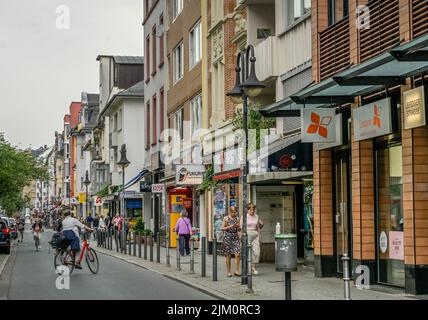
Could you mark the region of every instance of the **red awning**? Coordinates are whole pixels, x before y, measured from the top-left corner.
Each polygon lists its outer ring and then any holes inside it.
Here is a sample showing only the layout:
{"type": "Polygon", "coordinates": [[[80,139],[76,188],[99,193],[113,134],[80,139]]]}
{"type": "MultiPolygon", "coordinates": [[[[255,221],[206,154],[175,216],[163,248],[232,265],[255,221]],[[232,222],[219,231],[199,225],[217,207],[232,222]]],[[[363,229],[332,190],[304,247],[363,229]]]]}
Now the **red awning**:
{"type": "Polygon", "coordinates": [[[217,181],[229,179],[233,178],[238,177],[241,175],[241,170],[239,169],[237,170],[235,170],[219,174],[213,176],[213,180],[217,181]]]}

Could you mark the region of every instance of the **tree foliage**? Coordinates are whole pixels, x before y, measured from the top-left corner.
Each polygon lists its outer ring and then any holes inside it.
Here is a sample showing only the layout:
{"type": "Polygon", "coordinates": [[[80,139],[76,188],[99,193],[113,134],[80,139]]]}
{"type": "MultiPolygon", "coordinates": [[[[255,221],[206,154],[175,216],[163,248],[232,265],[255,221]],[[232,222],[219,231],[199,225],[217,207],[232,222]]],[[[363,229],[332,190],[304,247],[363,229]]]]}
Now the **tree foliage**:
{"type": "Polygon", "coordinates": [[[4,136],[0,132],[0,204],[9,215],[23,208],[29,201],[28,197],[22,194],[25,186],[29,185],[35,179],[46,180],[49,178],[47,169],[45,164],[41,163],[31,155],[31,151],[23,151],[18,149],[5,140],[4,136]]]}

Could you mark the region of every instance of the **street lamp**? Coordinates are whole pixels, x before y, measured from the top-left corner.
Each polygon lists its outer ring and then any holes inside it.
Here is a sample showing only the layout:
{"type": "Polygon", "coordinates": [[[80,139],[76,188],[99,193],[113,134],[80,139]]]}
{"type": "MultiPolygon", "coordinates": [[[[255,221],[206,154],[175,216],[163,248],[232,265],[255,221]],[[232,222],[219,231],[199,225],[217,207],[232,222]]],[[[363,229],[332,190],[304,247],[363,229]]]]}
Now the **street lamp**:
{"type": "Polygon", "coordinates": [[[88,186],[90,185],[91,181],[89,179],[89,174],[87,169],[86,171],[85,180],[83,182],[84,186],[85,184],[86,190],[86,216],[88,216],[88,186]]]}
{"type": "Polygon", "coordinates": [[[243,223],[242,238],[241,271],[241,284],[248,284],[248,279],[247,275],[248,267],[247,261],[248,249],[247,220],[246,210],[248,190],[247,182],[248,168],[247,164],[248,146],[248,98],[253,98],[259,95],[265,87],[256,77],[255,66],[256,59],[253,45],[249,45],[246,50],[246,52],[240,52],[237,57],[236,72],[236,80],[235,87],[226,94],[228,95],[234,104],[239,104],[243,103],[243,114],[244,146],[243,161],[241,175],[241,179],[243,194],[241,198],[242,202],[242,211],[243,223]]]}
{"type": "Polygon", "coordinates": [[[117,164],[122,170],[122,239],[123,251],[125,248],[126,241],[125,220],[125,168],[129,166],[130,162],[127,158],[126,155],[126,145],[122,143],[121,152],[121,158],[119,162],[117,162],[117,164]]]}

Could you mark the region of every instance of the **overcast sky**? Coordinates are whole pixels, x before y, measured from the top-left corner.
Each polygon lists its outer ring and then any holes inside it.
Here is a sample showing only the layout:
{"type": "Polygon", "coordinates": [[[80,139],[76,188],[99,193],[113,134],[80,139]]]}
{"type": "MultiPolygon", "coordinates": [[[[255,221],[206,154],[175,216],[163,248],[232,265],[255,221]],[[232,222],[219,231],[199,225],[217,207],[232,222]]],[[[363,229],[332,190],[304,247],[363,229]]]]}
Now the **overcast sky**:
{"type": "Polygon", "coordinates": [[[99,54],[142,55],[143,40],[142,17],[142,0],[0,0],[0,132],[4,132],[7,140],[23,149],[31,145],[33,149],[46,144],[51,146],[54,142],[54,131],[62,131],[62,119],[67,112],[71,101],[80,101],[81,91],[99,93],[99,66],[96,58],[99,54]],[[70,13],[69,28],[67,30],[67,7],[70,13]]]}

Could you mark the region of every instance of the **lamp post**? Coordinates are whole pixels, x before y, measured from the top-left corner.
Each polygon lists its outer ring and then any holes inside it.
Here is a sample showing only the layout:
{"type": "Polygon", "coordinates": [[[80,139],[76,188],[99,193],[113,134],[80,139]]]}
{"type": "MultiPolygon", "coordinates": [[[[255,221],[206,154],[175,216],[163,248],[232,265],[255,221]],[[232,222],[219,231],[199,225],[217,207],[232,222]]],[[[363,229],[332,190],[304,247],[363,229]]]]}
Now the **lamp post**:
{"type": "Polygon", "coordinates": [[[230,91],[227,94],[236,105],[243,103],[243,114],[244,146],[243,159],[241,175],[242,191],[243,193],[241,198],[242,204],[242,214],[243,220],[241,260],[241,284],[246,285],[248,282],[247,272],[248,274],[248,266],[247,262],[248,250],[247,219],[246,209],[248,193],[247,179],[248,171],[247,161],[248,149],[248,98],[253,98],[259,95],[265,86],[256,78],[255,65],[256,60],[254,52],[254,46],[250,45],[246,48],[246,52],[240,52],[237,57],[236,72],[236,80],[235,87],[230,91]]]}
{"type": "Polygon", "coordinates": [[[83,183],[85,185],[86,189],[86,216],[88,216],[88,186],[90,185],[91,181],[89,179],[89,174],[87,169],[86,172],[85,179],[83,183]]]}
{"type": "Polygon", "coordinates": [[[123,247],[121,248],[125,248],[126,242],[125,217],[126,217],[125,210],[125,168],[129,166],[130,162],[127,158],[126,155],[126,145],[122,143],[121,152],[121,158],[119,162],[117,162],[117,164],[122,170],[122,222],[122,243],[123,247]]]}

